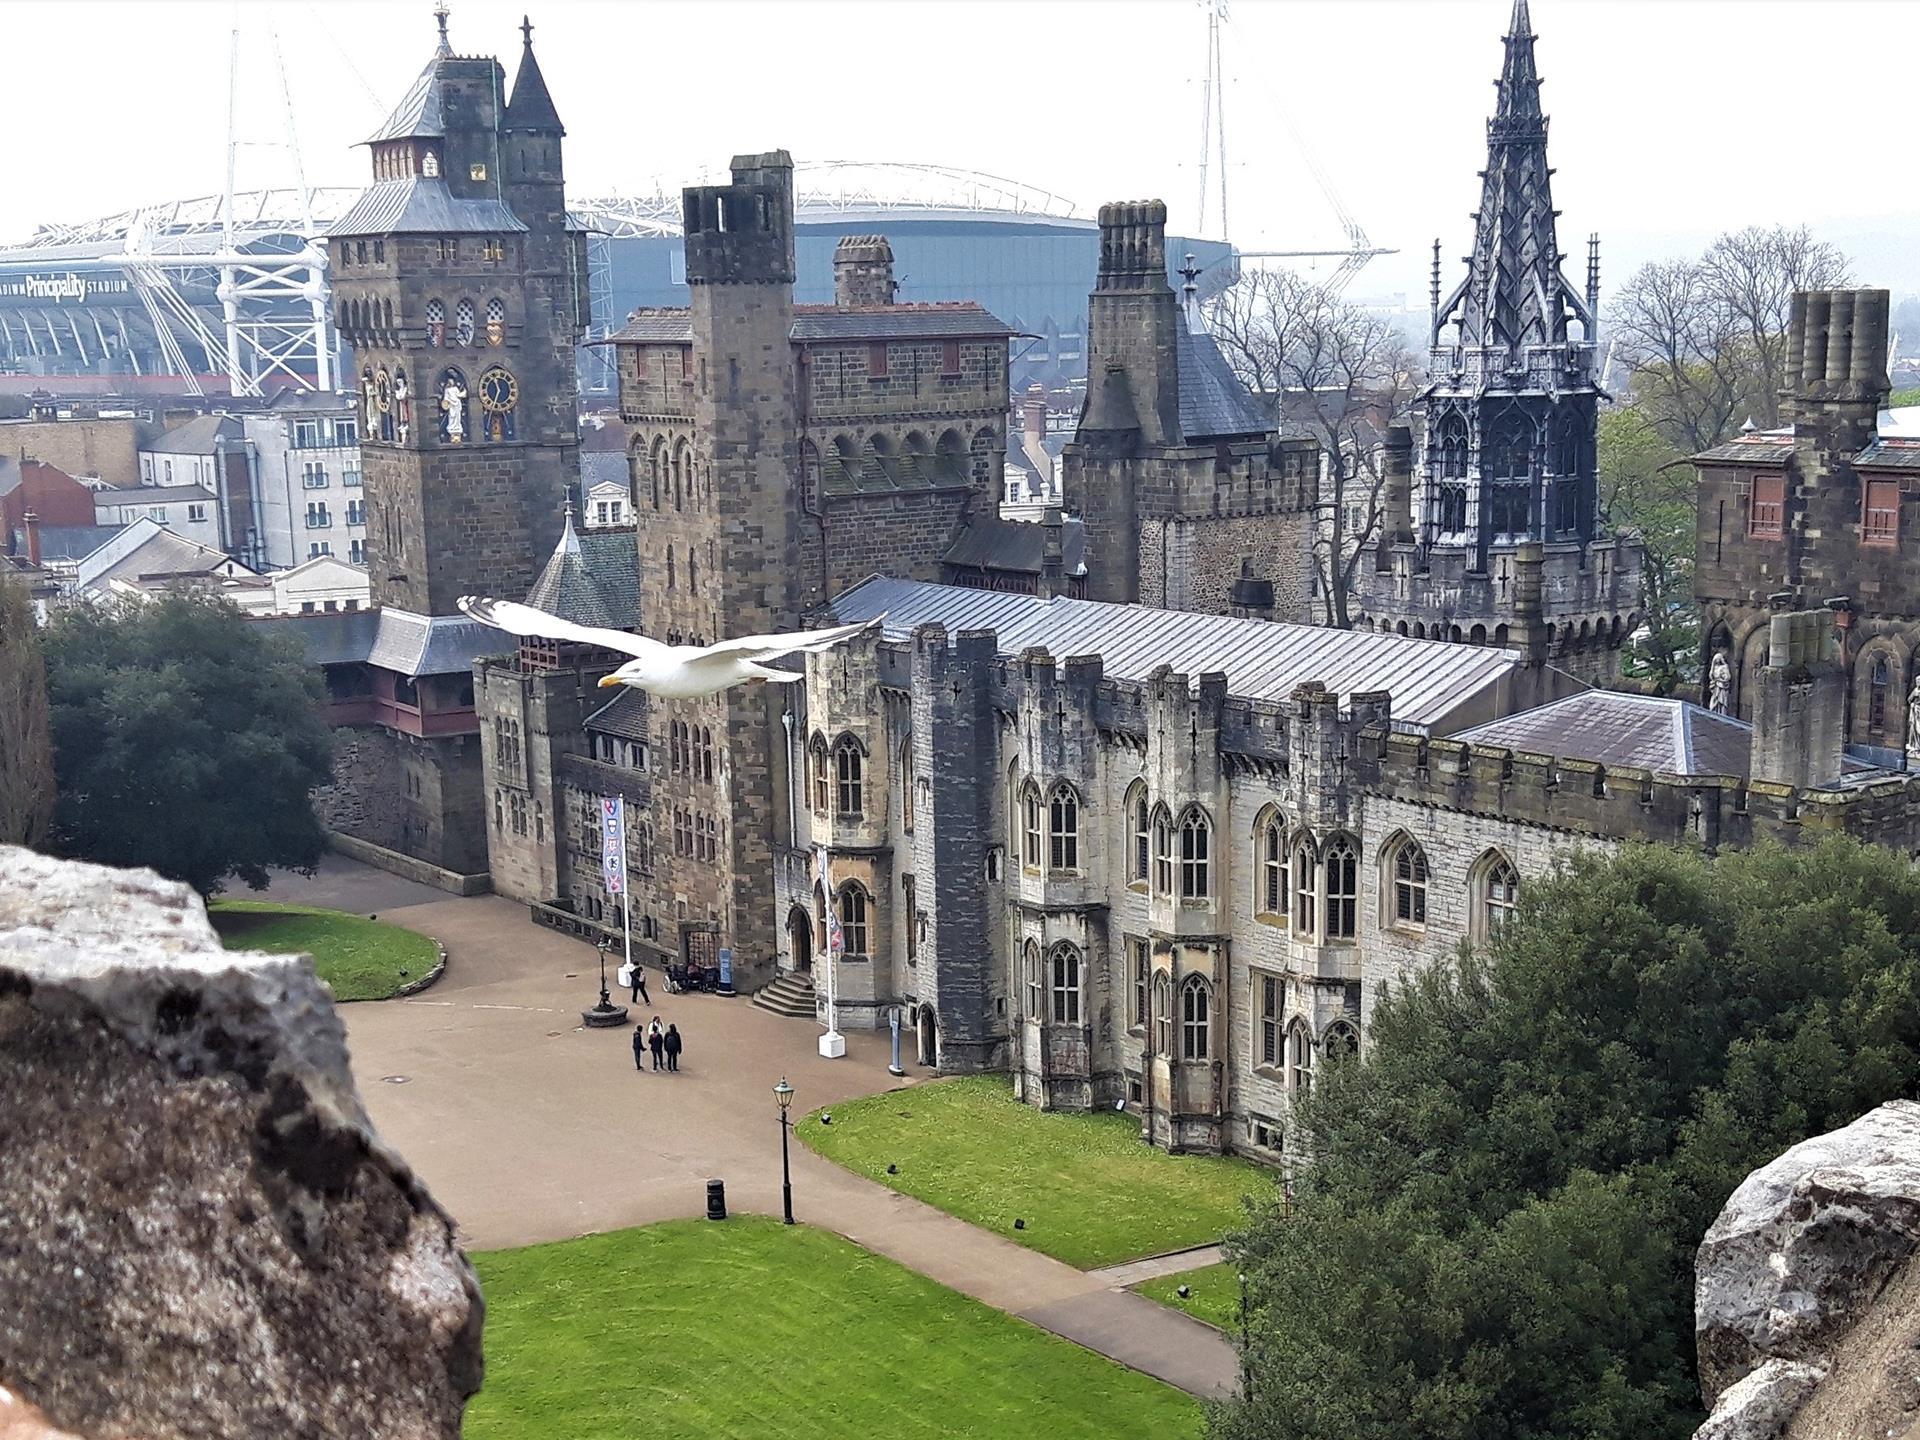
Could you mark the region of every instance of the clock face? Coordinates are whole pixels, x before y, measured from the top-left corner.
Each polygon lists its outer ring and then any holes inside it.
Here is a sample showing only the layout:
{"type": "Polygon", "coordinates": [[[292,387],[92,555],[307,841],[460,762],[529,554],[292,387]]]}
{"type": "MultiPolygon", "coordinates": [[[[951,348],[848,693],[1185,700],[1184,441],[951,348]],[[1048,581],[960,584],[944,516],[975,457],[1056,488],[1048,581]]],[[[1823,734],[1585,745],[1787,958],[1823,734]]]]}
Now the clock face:
{"type": "Polygon", "coordinates": [[[501,412],[512,409],[517,399],[517,384],[511,375],[503,371],[492,371],[483,376],[481,382],[481,404],[488,411],[501,412]]]}

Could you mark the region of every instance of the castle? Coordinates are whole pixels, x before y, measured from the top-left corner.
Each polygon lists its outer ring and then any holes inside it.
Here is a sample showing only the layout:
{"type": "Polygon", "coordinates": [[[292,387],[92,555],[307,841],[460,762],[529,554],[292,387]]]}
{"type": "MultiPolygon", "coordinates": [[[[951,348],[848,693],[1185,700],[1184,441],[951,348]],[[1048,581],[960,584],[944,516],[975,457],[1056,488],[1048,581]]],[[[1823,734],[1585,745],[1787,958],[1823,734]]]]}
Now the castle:
{"type": "Polygon", "coordinates": [[[1902,766],[1917,591],[1897,552],[1903,447],[1877,434],[1886,292],[1817,293],[1794,311],[1792,426],[1700,457],[1705,664],[1726,678],[1705,706],[1599,690],[1637,616],[1638,543],[1604,529],[1594,481],[1593,273],[1581,297],[1560,274],[1528,9],[1518,0],[1508,35],[1473,255],[1459,290],[1433,307],[1434,368],[1419,427],[1388,432],[1388,514],[1353,631],[1302,626],[1317,456],[1278,433],[1172,289],[1157,201],[1103,207],[1086,404],[1063,461],[1068,516],[1025,525],[1000,519],[1010,329],[976,305],[897,305],[884,236],[842,242],[832,306],[794,304],[792,166],[784,151],[735,157],[728,182],[684,192],[689,308],[636,313],[615,337],[634,523],[577,530],[562,496],[572,474],[570,341],[583,311],[559,187],[560,125],[528,48],[503,112],[497,66],[442,53],[374,143],[376,181],[339,246],[343,316],[361,338],[376,595],[366,638],[325,663],[350,740],[342,827],[421,865],[472,875],[588,939],[619,933],[600,867],[599,798],[625,795],[635,944],[656,959],[729,960],[734,984],[824,1014],[812,974],[832,962],[840,1026],[909,1024],[918,1062],[948,1071],[1009,1069],[1025,1099],[1055,1108],[1125,1107],[1158,1145],[1283,1157],[1289,1104],[1319,1068],[1364,1052],[1371,1009],[1387,984],[1504,924],[1524,886],[1568,851],[1643,839],[1717,847],[1838,830],[1912,848],[1920,813],[1902,766]],[[620,657],[587,646],[476,636],[444,608],[458,591],[526,599],[579,622],[695,642],[830,619],[880,621],[862,640],[807,662],[806,682],[674,703],[597,687],[620,657]],[[416,827],[393,839],[374,822],[392,810],[416,827]],[[845,945],[825,955],[829,906],[845,945]]]}

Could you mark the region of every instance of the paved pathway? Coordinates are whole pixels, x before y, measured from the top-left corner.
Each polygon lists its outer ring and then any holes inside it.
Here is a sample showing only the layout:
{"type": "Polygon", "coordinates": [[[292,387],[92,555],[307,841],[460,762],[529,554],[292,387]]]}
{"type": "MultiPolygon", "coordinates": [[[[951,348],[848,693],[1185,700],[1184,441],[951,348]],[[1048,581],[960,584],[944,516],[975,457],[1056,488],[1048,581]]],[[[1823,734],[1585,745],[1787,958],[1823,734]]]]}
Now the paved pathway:
{"type": "Polygon", "coordinates": [[[1130,1287],[1148,1280],[1186,1272],[1219,1263],[1225,1258],[1219,1243],[1170,1252],[1089,1272],[1093,1277],[1110,1286],[1130,1287]]]}
{"type": "MultiPolygon", "coordinates": [[[[332,855],[315,877],[279,877],[267,896],[370,914],[436,937],[450,954],[446,978],[416,998],[342,1007],[361,1093],[376,1124],[459,1221],[461,1241],[476,1250],[521,1245],[704,1213],[707,1178],[723,1178],[732,1210],[780,1213],[780,1138],[771,1086],[784,1075],[797,1089],[795,1113],[927,1079],[933,1072],[911,1067],[905,1082],[888,1076],[885,1035],[851,1032],[841,1061],[818,1057],[815,1026],[762,1011],[742,998],[667,994],[652,971],[652,1004],[634,1012],[676,1023],[687,1040],[679,1075],[634,1072],[630,1030],[583,1029],[578,1012],[597,998],[598,964],[591,946],[529,923],[526,908],[495,896],[461,899],[332,855]]],[[[1104,1272],[1084,1273],[844,1170],[795,1142],[791,1148],[795,1213],[955,1289],[1200,1396],[1227,1396],[1237,1382],[1237,1357],[1218,1331],[1122,1289],[1104,1272]]]]}

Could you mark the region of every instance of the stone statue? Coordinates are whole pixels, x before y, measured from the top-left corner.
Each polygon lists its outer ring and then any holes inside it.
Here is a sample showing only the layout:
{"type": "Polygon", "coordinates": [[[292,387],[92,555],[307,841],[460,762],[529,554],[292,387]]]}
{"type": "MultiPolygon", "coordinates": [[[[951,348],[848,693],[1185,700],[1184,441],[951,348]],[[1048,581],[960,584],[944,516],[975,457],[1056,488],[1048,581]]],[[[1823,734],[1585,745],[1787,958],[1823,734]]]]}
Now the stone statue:
{"type": "Polygon", "coordinates": [[[379,414],[374,380],[370,373],[363,375],[363,404],[365,420],[364,431],[368,438],[378,437],[379,429],[379,414]]]}
{"type": "Polygon", "coordinates": [[[1920,674],[1916,676],[1907,698],[1907,735],[1905,749],[1906,762],[1908,770],[1920,770],[1920,674]]]}
{"type": "Polygon", "coordinates": [[[444,434],[449,443],[463,443],[465,426],[465,406],[467,391],[457,375],[449,372],[443,386],[440,403],[443,416],[444,434]]]}
{"type": "Polygon", "coordinates": [[[1731,690],[1732,678],[1730,665],[1725,654],[1716,652],[1709,666],[1707,694],[1707,708],[1721,714],[1731,714],[1731,690]]]}
{"type": "Polygon", "coordinates": [[[411,397],[404,371],[398,371],[394,377],[392,397],[399,443],[404,444],[410,443],[411,397]]]}

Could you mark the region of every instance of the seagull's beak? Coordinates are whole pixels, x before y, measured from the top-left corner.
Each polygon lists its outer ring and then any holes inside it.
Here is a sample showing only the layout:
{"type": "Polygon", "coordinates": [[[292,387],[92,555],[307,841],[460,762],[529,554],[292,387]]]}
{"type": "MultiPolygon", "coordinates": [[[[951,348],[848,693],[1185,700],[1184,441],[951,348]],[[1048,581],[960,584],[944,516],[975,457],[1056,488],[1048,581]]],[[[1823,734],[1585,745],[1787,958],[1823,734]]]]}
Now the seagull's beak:
{"type": "Polygon", "coordinates": [[[610,673],[598,680],[598,688],[613,688],[618,687],[623,683],[617,674],[610,673]]]}

